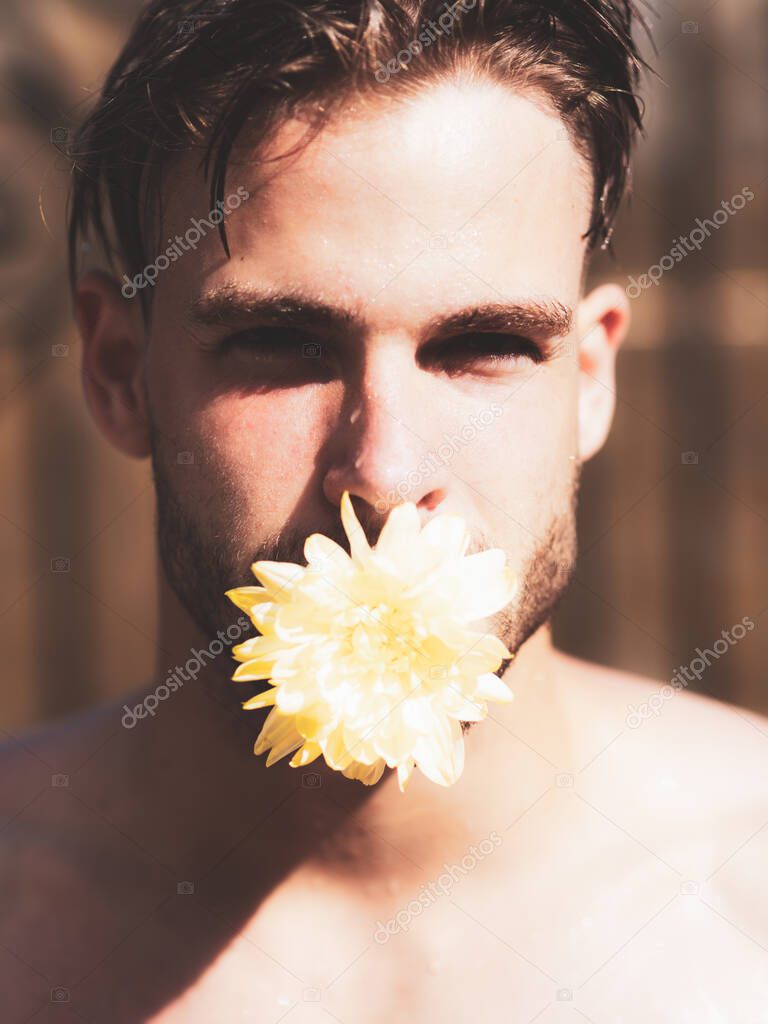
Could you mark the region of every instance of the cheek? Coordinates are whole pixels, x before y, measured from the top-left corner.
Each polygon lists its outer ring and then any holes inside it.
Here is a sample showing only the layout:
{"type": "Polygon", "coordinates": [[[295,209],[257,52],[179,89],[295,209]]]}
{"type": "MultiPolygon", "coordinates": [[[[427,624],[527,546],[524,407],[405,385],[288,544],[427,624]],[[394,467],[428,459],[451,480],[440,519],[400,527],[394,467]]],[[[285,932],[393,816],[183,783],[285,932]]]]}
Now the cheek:
{"type": "Polygon", "coordinates": [[[507,513],[506,524],[501,527],[506,531],[516,523],[535,531],[536,525],[550,521],[568,503],[577,443],[577,409],[575,375],[565,368],[561,370],[545,369],[532,377],[505,399],[502,395],[496,402],[503,411],[491,427],[480,434],[470,453],[470,462],[474,468],[474,486],[507,513]]]}
{"type": "Polygon", "coordinates": [[[200,444],[206,451],[218,475],[224,477],[235,490],[247,491],[262,501],[279,494],[281,505],[291,503],[293,492],[300,495],[315,464],[317,448],[321,443],[322,431],[315,408],[309,397],[283,390],[264,395],[239,397],[226,395],[210,400],[200,412],[196,426],[200,444]]]}

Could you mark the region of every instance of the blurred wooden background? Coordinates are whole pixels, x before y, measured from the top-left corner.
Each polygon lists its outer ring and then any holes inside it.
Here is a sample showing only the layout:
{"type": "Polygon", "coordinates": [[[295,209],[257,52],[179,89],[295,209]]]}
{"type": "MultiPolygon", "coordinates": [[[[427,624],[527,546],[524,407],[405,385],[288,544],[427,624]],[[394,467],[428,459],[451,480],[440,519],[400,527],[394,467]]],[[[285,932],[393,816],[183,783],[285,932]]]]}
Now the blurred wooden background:
{"type": "MultiPolygon", "coordinates": [[[[675,241],[747,187],[756,197],[709,236],[701,247],[633,300],[633,334],[620,357],[617,420],[606,450],[585,469],[580,522],[582,547],[576,581],[557,615],[556,637],[565,650],[664,680],[747,614],[758,626],[710,667],[696,689],[768,712],[764,667],[768,658],[768,571],[765,542],[768,513],[767,203],[768,7],[753,0],[724,0],[672,3],[656,0],[657,17],[649,14],[662,82],[650,82],[646,139],[637,160],[633,200],[622,215],[615,237],[616,263],[600,256],[592,276],[628,284],[669,252],[675,241]]],[[[86,412],[79,384],[79,343],[72,325],[66,278],[63,222],[69,174],[58,129],[71,130],[119,48],[138,6],[134,0],[5,0],[0,17],[0,518],[0,624],[4,665],[0,725],[5,732],[69,712],[143,683],[151,670],[155,628],[153,501],[149,466],[120,457],[101,439],[86,412]]]]}

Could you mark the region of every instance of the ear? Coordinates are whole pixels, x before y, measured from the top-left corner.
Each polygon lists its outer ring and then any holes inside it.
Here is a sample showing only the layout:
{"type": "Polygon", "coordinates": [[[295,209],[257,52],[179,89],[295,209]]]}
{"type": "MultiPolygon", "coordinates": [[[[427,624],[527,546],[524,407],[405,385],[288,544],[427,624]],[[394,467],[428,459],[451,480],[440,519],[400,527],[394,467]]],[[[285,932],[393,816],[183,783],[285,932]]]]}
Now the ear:
{"type": "Polygon", "coordinates": [[[580,461],[586,461],[599,451],[607,438],[615,410],[615,363],[617,351],[627,332],[630,321],[629,302],[623,289],[615,284],[606,284],[594,289],[580,302],[577,313],[577,333],[579,365],[579,397],[578,408],[580,461]]]}
{"type": "Polygon", "coordinates": [[[82,381],[87,404],[93,418],[104,435],[118,450],[130,456],[142,458],[150,454],[150,430],[146,405],[145,362],[146,336],[138,300],[125,298],[114,278],[101,271],[89,271],[77,281],[74,292],[74,313],[83,342],[82,381]]]}

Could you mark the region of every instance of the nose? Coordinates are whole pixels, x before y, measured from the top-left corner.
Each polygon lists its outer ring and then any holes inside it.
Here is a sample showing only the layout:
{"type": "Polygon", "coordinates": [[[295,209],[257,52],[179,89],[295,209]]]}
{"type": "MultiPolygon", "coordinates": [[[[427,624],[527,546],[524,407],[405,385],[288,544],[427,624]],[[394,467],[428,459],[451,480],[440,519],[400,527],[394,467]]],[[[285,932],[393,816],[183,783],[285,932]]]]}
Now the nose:
{"type": "Polygon", "coordinates": [[[430,448],[437,420],[433,402],[425,391],[427,383],[414,361],[408,346],[382,345],[367,358],[352,397],[346,403],[331,449],[331,462],[322,482],[326,499],[338,509],[343,491],[348,490],[355,503],[362,524],[383,523],[390,510],[405,501],[414,502],[425,523],[445,499],[447,492],[447,469],[430,448]]]}

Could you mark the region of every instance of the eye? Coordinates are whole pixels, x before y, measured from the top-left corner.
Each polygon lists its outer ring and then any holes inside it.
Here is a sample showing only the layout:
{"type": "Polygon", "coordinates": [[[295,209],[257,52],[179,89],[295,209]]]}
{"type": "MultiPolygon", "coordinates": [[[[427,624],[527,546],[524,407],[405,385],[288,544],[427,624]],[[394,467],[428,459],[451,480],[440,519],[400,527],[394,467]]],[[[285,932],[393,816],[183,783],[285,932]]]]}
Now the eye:
{"type": "Polygon", "coordinates": [[[449,369],[456,369],[463,363],[487,363],[501,368],[514,366],[526,361],[540,364],[544,359],[544,353],[535,341],[521,336],[498,333],[477,333],[464,335],[440,344],[438,352],[431,355],[431,360],[437,359],[449,369]]]}
{"type": "Polygon", "coordinates": [[[336,372],[332,364],[330,346],[305,331],[291,327],[269,326],[259,326],[238,331],[225,337],[217,346],[218,355],[233,372],[250,374],[253,379],[278,382],[283,386],[299,386],[305,384],[326,382],[334,379],[336,372]]]}
{"type": "Polygon", "coordinates": [[[323,355],[321,344],[302,331],[290,327],[264,326],[242,330],[225,337],[221,342],[219,348],[222,352],[238,351],[247,353],[255,358],[319,358],[323,355]]]}

